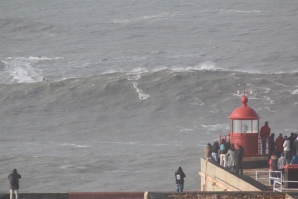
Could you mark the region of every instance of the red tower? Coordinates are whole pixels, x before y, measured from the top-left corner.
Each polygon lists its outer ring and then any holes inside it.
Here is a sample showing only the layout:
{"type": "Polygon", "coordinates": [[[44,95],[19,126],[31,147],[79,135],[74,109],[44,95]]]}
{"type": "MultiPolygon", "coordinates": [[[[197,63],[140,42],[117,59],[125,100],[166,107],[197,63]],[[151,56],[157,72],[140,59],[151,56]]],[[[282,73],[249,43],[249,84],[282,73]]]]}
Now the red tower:
{"type": "Polygon", "coordinates": [[[248,156],[251,155],[258,155],[258,147],[259,125],[259,117],[255,111],[251,108],[247,106],[247,104],[248,100],[244,90],[244,92],[242,99],[241,98],[242,106],[237,108],[233,111],[229,117],[230,119],[230,132],[229,134],[230,138],[230,142],[235,145],[236,148],[238,146],[236,145],[241,145],[244,149],[244,155],[248,156]]]}

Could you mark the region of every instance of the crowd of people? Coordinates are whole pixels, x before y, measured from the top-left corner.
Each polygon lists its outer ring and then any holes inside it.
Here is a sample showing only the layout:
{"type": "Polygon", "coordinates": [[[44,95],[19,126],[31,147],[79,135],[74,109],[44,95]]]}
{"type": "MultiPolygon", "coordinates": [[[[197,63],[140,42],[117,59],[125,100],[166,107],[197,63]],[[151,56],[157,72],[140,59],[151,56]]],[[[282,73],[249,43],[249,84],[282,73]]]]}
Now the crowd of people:
{"type": "Polygon", "coordinates": [[[298,135],[296,131],[296,133],[292,132],[290,136],[283,136],[282,132],[279,135],[275,140],[275,135],[276,134],[272,133],[267,121],[266,121],[264,126],[261,127],[260,131],[260,135],[262,143],[262,154],[266,154],[267,144],[268,141],[268,153],[271,157],[273,155],[278,157],[279,158],[283,154],[286,160],[287,164],[298,164],[298,156],[297,158],[298,152],[298,135]]]}
{"type": "MultiPolygon", "coordinates": [[[[271,172],[271,177],[280,178],[280,173],[284,173],[284,169],[283,167],[288,164],[298,164],[298,138],[297,133],[292,132],[290,136],[283,136],[281,132],[278,137],[275,139],[275,134],[273,133],[269,136],[268,141],[268,146],[270,158],[268,164],[269,162],[269,170],[275,172],[271,172]],[[280,171],[281,172],[276,172],[276,171],[280,171]]],[[[271,180],[271,184],[273,184],[273,180],[271,180]]]]}
{"type": "MultiPolygon", "coordinates": [[[[270,157],[268,162],[270,171],[279,171],[283,172],[283,166],[290,164],[298,164],[298,134],[293,132],[292,132],[290,136],[284,136],[281,132],[275,140],[275,133],[272,133],[267,121],[266,121],[264,126],[261,127],[260,132],[261,144],[262,148],[261,153],[270,157]]],[[[212,146],[209,142],[204,149],[204,157],[208,160],[212,161],[219,165],[228,169],[232,172],[238,174],[243,174],[242,164],[242,160],[244,153],[244,148],[240,145],[235,145],[228,142],[223,138],[219,144],[216,140],[212,146]]],[[[281,177],[277,174],[281,172],[277,172],[272,174],[273,177],[281,177]]]]}
{"type": "Polygon", "coordinates": [[[223,138],[219,144],[216,140],[212,146],[209,142],[204,150],[204,157],[208,160],[210,160],[228,169],[232,172],[236,174],[241,174],[243,175],[242,163],[242,159],[244,154],[244,148],[240,145],[235,146],[235,145],[228,142],[224,139],[223,138]]]}

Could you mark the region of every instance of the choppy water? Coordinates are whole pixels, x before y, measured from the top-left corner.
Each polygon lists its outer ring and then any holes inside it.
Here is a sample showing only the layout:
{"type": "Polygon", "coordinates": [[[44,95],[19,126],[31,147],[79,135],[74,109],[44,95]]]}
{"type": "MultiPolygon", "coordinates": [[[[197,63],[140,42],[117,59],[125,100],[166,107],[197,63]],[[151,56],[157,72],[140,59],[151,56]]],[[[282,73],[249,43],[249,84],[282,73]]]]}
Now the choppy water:
{"type": "Polygon", "coordinates": [[[13,168],[17,168],[22,176],[20,192],[116,191],[175,190],[174,173],[180,165],[186,173],[185,190],[199,190],[199,162],[204,146],[217,140],[220,134],[229,134],[229,116],[235,108],[241,106],[240,97],[245,81],[249,100],[248,104],[260,115],[260,124],[267,120],[273,132],[286,134],[297,132],[298,56],[297,34],[298,4],[294,1],[250,1],[246,2],[226,1],[135,1],[131,0],[115,1],[71,1],[5,1],[0,8],[0,92],[0,133],[1,191],[6,193],[9,188],[7,176],[13,168]]]}

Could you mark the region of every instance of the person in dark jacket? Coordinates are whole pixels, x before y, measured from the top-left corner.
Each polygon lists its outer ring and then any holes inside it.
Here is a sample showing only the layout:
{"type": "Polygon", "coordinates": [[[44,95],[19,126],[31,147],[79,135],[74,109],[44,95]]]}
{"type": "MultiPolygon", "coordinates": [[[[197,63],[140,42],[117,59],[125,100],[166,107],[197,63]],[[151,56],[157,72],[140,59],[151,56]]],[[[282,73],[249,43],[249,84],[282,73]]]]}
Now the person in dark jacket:
{"type": "Polygon", "coordinates": [[[237,174],[241,173],[239,174],[243,175],[242,161],[244,154],[244,149],[240,144],[238,147],[238,167],[236,171],[236,175],[237,174]]]}
{"type": "Polygon", "coordinates": [[[295,134],[292,132],[290,137],[288,138],[290,142],[290,152],[291,154],[290,159],[292,159],[292,158],[296,153],[295,147],[294,146],[294,142],[296,138],[295,139],[295,134]]]}
{"type": "Polygon", "coordinates": [[[266,154],[266,151],[267,141],[271,132],[271,130],[269,126],[268,125],[268,121],[266,121],[264,126],[262,126],[260,130],[260,134],[262,145],[262,154],[266,154]]]}
{"type": "Polygon", "coordinates": [[[227,161],[226,154],[228,150],[227,149],[227,145],[225,139],[222,139],[219,148],[220,146],[220,166],[226,167],[227,161]]]}
{"type": "Polygon", "coordinates": [[[269,144],[268,142],[269,146],[269,155],[272,155],[275,151],[276,145],[274,137],[275,135],[276,134],[272,133],[269,138],[269,144]]]}
{"type": "Polygon", "coordinates": [[[297,156],[298,154],[298,137],[295,138],[297,139],[294,141],[294,145],[293,143],[297,156]]]}
{"type": "Polygon", "coordinates": [[[280,133],[278,137],[276,139],[276,148],[277,156],[280,157],[281,155],[282,152],[283,154],[283,144],[285,140],[284,139],[282,133],[280,133]]]}
{"type": "Polygon", "coordinates": [[[179,192],[183,192],[184,186],[184,179],[186,176],[181,167],[180,166],[176,172],[175,171],[175,176],[177,188],[176,191],[179,192]]]}
{"type": "Polygon", "coordinates": [[[17,173],[17,169],[13,169],[12,173],[8,175],[8,179],[10,180],[10,199],[13,199],[13,194],[15,194],[16,198],[17,199],[19,199],[19,179],[21,179],[21,175],[17,173]]]}
{"type": "Polygon", "coordinates": [[[217,164],[218,162],[218,156],[219,144],[216,140],[216,143],[215,141],[212,147],[212,158],[217,164]]]}

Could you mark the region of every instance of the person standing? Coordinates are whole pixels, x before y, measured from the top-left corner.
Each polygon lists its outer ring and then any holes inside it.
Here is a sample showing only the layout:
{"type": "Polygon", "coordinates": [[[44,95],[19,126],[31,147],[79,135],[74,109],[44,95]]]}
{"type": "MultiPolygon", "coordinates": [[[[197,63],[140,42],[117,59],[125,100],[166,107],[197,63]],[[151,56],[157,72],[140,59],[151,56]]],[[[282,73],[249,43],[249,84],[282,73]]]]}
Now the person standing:
{"type": "Polygon", "coordinates": [[[239,174],[243,175],[242,161],[244,154],[244,149],[240,144],[238,147],[238,166],[236,172],[237,174],[241,173],[239,174]]]}
{"type": "Polygon", "coordinates": [[[292,158],[296,153],[296,151],[294,145],[294,141],[296,140],[295,135],[292,131],[290,138],[289,136],[290,145],[290,149],[291,155],[290,154],[291,160],[292,158]]]}
{"type": "Polygon", "coordinates": [[[264,126],[262,126],[260,130],[260,134],[262,145],[262,154],[266,154],[266,148],[268,139],[271,132],[271,130],[269,126],[268,125],[268,121],[266,121],[264,126]]]}
{"type": "Polygon", "coordinates": [[[175,173],[176,183],[177,187],[176,191],[181,193],[182,191],[183,193],[184,185],[184,179],[186,176],[181,167],[179,167],[177,171],[175,173]]]}
{"type": "Polygon", "coordinates": [[[272,133],[269,138],[269,144],[268,142],[269,148],[269,154],[272,155],[275,151],[275,150],[276,145],[274,137],[275,135],[276,134],[272,133]]]}
{"type": "Polygon", "coordinates": [[[236,169],[238,166],[238,150],[235,150],[234,144],[231,144],[231,146],[227,153],[228,161],[228,167],[231,172],[236,173],[236,169]]]}
{"type": "MultiPolygon", "coordinates": [[[[287,163],[287,161],[285,157],[284,158],[284,153],[281,153],[281,155],[279,159],[278,160],[278,164],[277,162],[278,166],[277,164],[278,168],[278,171],[282,171],[280,172],[284,173],[284,170],[283,165],[284,167],[287,163]]],[[[281,177],[278,172],[278,177],[281,178],[281,177]]]]}
{"type": "Polygon", "coordinates": [[[204,158],[207,160],[211,160],[211,157],[212,147],[210,143],[208,143],[204,149],[204,158]]]}
{"type": "MultiPolygon", "coordinates": [[[[274,178],[278,177],[277,176],[275,172],[276,171],[278,171],[278,165],[277,167],[278,160],[278,156],[277,158],[276,154],[272,154],[270,159],[268,163],[269,163],[269,170],[273,172],[270,172],[270,176],[274,178]]],[[[274,180],[271,180],[271,185],[273,185],[274,180]]]]}
{"type": "Polygon", "coordinates": [[[278,137],[276,139],[276,149],[277,155],[279,158],[282,152],[283,154],[283,144],[285,140],[284,139],[282,133],[280,133],[278,137]]]}
{"type": "Polygon", "coordinates": [[[16,198],[17,199],[19,199],[19,179],[21,179],[21,175],[17,173],[17,169],[13,169],[12,173],[8,175],[8,179],[10,180],[10,199],[13,199],[13,194],[15,194],[16,198]]]}
{"type": "Polygon", "coordinates": [[[218,156],[219,144],[216,140],[216,143],[215,141],[212,147],[212,158],[217,164],[218,162],[218,156]]]}
{"type": "Polygon", "coordinates": [[[220,149],[220,166],[226,167],[227,165],[227,161],[226,156],[227,150],[226,143],[225,139],[223,139],[221,140],[220,149]]]}
{"type": "Polygon", "coordinates": [[[296,137],[296,140],[294,142],[294,146],[297,156],[298,154],[298,137],[296,137]]]}
{"type": "Polygon", "coordinates": [[[284,137],[285,140],[283,145],[284,149],[284,155],[287,161],[287,164],[290,164],[291,159],[290,148],[290,142],[287,136],[284,137]]]}

